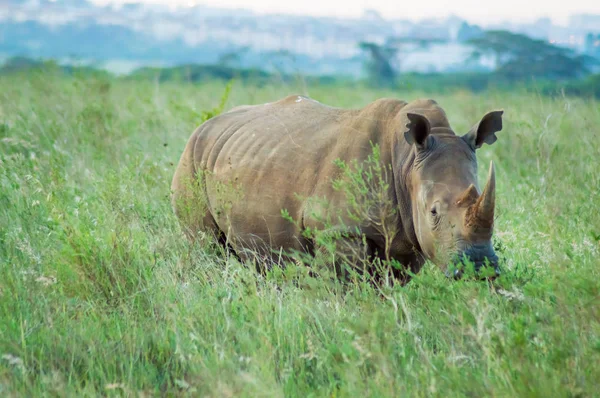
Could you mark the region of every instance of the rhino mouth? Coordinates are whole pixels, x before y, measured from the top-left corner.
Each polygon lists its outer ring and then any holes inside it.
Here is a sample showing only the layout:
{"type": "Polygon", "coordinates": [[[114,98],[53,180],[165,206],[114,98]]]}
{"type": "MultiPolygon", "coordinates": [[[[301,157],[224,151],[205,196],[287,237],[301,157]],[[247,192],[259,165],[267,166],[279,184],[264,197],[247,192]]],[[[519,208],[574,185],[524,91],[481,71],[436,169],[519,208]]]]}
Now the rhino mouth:
{"type": "MultiPolygon", "coordinates": [[[[475,277],[480,280],[493,280],[501,275],[501,271],[498,265],[482,267],[475,271],[475,277]]],[[[445,274],[449,278],[456,280],[462,279],[466,272],[464,268],[456,268],[452,270],[448,269],[445,274]]]]}
{"type": "Polygon", "coordinates": [[[481,280],[493,280],[501,275],[498,258],[494,252],[488,252],[484,255],[481,255],[481,251],[470,250],[470,253],[465,253],[461,256],[457,256],[457,261],[453,262],[454,266],[446,267],[446,276],[455,279],[461,279],[466,274],[474,274],[475,277],[481,280]],[[480,255],[475,255],[476,253],[480,255]]]}

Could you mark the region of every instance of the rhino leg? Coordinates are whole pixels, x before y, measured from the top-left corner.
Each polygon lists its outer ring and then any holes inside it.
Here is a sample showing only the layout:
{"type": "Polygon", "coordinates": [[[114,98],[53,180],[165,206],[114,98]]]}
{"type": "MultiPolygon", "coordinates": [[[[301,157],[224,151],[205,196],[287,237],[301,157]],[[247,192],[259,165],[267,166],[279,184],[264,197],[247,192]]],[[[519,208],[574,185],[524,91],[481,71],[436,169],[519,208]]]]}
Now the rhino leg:
{"type": "Polygon", "coordinates": [[[194,240],[200,236],[208,234],[220,241],[222,233],[219,229],[215,220],[210,211],[206,191],[205,179],[203,175],[199,175],[194,166],[194,148],[198,134],[197,130],[190,138],[182,154],[174,175],[171,186],[171,204],[183,230],[188,239],[194,240]]]}
{"type": "Polygon", "coordinates": [[[394,279],[402,285],[404,285],[412,279],[411,274],[417,274],[423,266],[425,262],[423,255],[417,253],[400,256],[394,258],[403,266],[400,268],[391,268],[391,273],[394,279]]]}
{"type": "Polygon", "coordinates": [[[343,280],[348,280],[353,272],[362,274],[368,269],[370,260],[373,254],[369,245],[359,236],[348,237],[333,239],[325,245],[314,242],[314,250],[316,261],[322,261],[329,268],[334,270],[337,277],[343,280]]]}

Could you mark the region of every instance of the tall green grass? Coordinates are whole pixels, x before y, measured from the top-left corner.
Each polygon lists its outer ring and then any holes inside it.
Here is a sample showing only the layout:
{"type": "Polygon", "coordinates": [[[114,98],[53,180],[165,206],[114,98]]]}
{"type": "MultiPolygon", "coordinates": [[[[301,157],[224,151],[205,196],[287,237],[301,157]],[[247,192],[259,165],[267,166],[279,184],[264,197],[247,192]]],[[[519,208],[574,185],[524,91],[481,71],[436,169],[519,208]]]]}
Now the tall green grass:
{"type": "MultiPolygon", "coordinates": [[[[435,98],[446,110],[456,131],[464,134],[489,108],[505,108],[505,125],[497,143],[481,150],[478,156],[484,166],[492,158],[497,166],[497,211],[496,244],[505,264],[505,274],[492,285],[473,281],[449,281],[430,264],[408,286],[378,289],[367,283],[345,288],[308,276],[303,268],[276,269],[264,277],[220,249],[187,242],[171,209],[169,198],[170,179],[187,139],[209,110],[218,106],[225,86],[220,83],[196,85],[123,82],[86,77],[70,79],[45,74],[0,79],[0,396],[472,396],[599,396],[600,386],[600,178],[600,104],[571,98],[552,99],[530,94],[458,93],[435,98]]],[[[224,109],[240,104],[269,102],[296,91],[333,106],[358,107],[385,95],[411,100],[423,95],[418,92],[391,92],[274,85],[260,88],[236,84],[224,109]]]]}

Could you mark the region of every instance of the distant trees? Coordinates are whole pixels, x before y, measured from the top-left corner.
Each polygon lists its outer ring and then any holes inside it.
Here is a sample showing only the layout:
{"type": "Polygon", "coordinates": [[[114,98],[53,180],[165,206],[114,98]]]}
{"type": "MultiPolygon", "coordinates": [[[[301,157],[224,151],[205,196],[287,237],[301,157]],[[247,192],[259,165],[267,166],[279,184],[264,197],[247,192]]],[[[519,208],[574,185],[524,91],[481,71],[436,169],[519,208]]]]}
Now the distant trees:
{"type": "Polygon", "coordinates": [[[397,73],[393,66],[393,60],[399,49],[386,45],[381,45],[370,42],[359,42],[359,48],[368,54],[368,59],[365,64],[366,71],[371,84],[379,86],[388,86],[394,84],[397,73]]]}
{"type": "Polygon", "coordinates": [[[589,32],[586,36],[585,41],[584,48],[585,46],[585,52],[589,55],[600,57],[600,34],[593,35],[595,34],[589,32]]]}
{"type": "Polygon", "coordinates": [[[567,79],[578,78],[589,73],[589,66],[595,61],[590,57],[577,55],[570,49],[553,45],[547,41],[534,39],[524,35],[505,31],[498,30],[494,31],[486,31],[481,35],[470,39],[466,42],[475,47],[472,55],[475,59],[486,55],[494,57],[496,64],[496,74],[509,80],[521,80],[533,77],[544,79],[567,79]]]}
{"type": "Polygon", "coordinates": [[[25,57],[17,56],[7,59],[6,61],[0,68],[0,73],[8,73],[18,71],[27,71],[33,69],[40,68],[44,66],[44,62],[25,57]]]}
{"type": "Polygon", "coordinates": [[[429,37],[395,37],[391,36],[386,39],[385,43],[380,45],[372,42],[359,42],[359,48],[368,55],[365,65],[366,72],[370,83],[375,86],[393,86],[397,83],[397,79],[400,69],[400,61],[397,55],[405,51],[407,47],[425,49],[436,43],[446,43],[444,39],[429,37]]]}
{"type": "Polygon", "coordinates": [[[457,40],[460,42],[466,42],[472,39],[477,38],[482,36],[484,32],[483,29],[476,25],[471,25],[466,22],[462,22],[457,33],[457,40]]]}
{"type": "Polygon", "coordinates": [[[0,67],[0,75],[7,75],[17,73],[26,73],[31,76],[37,73],[54,73],[72,76],[84,76],[105,77],[110,74],[106,71],[89,66],[77,65],[59,65],[55,60],[42,60],[19,56],[15,56],[7,59],[0,67]]]}
{"type": "Polygon", "coordinates": [[[216,64],[220,66],[231,68],[242,68],[243,60],[244,56],[251,50],[249,46],[243,46],[236,49],[224,52],[219,57],[216,64]]]}

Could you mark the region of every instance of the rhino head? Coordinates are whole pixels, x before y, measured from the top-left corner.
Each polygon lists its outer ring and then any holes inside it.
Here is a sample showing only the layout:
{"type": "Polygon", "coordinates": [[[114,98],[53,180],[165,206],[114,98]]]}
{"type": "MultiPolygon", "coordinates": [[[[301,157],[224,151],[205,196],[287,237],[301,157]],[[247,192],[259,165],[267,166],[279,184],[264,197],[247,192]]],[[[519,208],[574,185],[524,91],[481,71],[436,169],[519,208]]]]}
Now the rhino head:
{"type": "MultiPolygon", "coordinates": [[[[493,231],[495,200],[495,173],[492,161],[484,189],[480,191],[477,179],[477,163],[475,151],[485,143],[492,144],[497,140],[495,133],[502,129],[502,111],[493,111],[488,113],[464,136],[457,136],[450,128],[442,127],[431,128],[430,123],[426,116],[414,113],[407,114],[409,121],[404,137],[414,148],[414,162],[408,174],[408,182],[412,206],[412,216],[416,237],[423,253],[432,261],[437,264],[450,276],[449,265],[466,259],[473,263],[477,273],[486,265],[492,267],[492,274],[499,275],[498,257],[495,253],[491,240],[493,231]]],[[[451,276],[460,277],[462,271],[455,270],[451,276]]]]}

